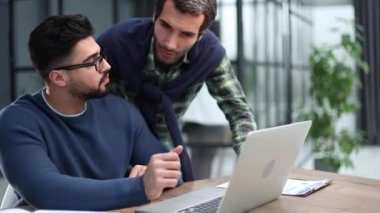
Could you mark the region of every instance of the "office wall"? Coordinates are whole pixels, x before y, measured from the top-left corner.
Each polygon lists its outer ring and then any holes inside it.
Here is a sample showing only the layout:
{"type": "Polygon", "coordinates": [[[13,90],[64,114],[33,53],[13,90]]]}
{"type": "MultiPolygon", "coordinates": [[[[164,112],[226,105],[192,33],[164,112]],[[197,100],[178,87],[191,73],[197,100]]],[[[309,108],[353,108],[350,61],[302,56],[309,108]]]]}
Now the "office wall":
{"type": "Polygon", "coordinates": [[[337,28],[342,31],[346,31],[353,34],[353,28],[347,25],[338,20],[341,19],[350,20],[354,20],[354,9],[352,5],[348,4],[347,5],[331,6],[319,6],[314,8],[313,12],[314,30],[313,43],[317,45],[322,44],[332,44],[338,42],[340,38],[338,33],[337,35],[330,30],[333,28],[337,28]]]}
{"type": "MultiPolygon", "coordinates": [[[[353,5],[349,4],[344,5],[328,6],[318,6],[314,8],[313,14],[314,26],[313,43],[316,45],[335,44],[340,42],[340,33],[334,33],[331,29],[335,28],[339,30],[339,32],[346,32],[354,36],[354,30],[352,26],[348,25],[341,21],[339,21],[340,19],[349,20],[354,20],[354,10],[353,5]]],[[[356,119],[355,114],[349,114],[343,116],[338,122],[337,130],[344,127],[352,131],[356,131],[356,119]]]]}
{"type": "Polygon", "coordinates": [[[79,0],[81,1],[75,0],[65,0],[63,6],[63,14],[74,14],[78,13],[85,14],[89,18],[93,25],[95,29],[95,37],[96,37],[108,28],[113,24],[112,15],[112,5],[109,0],[79,0]]]}
{"type": "Polygon", "coordinates": [[[33,29],[42,20],[48,15],[46,8],[43,1],[14,1],[13,31],[13,35],[14,43],[13,41],[14,53],[14,65],[18,69],[13,70],[15,79],[15,86],[16,98],[27,93],[32,93],[38,90],[43,84],[37,73],[33,68],[30,61],[28,51],[27,45],[30,33],[33,29]]]}
{"type": "Polygon", "coordinates": [[[9,42],[8,37],[9,22],[8,17],[8,5],[6,0],[0,0],[0,48],[0,80],[1,78],[0,87],[0,108],[2,108],[10,102],[10,84],[9,61],[9,54],[8,50],[9,50],[8,46],[9,42]]]}

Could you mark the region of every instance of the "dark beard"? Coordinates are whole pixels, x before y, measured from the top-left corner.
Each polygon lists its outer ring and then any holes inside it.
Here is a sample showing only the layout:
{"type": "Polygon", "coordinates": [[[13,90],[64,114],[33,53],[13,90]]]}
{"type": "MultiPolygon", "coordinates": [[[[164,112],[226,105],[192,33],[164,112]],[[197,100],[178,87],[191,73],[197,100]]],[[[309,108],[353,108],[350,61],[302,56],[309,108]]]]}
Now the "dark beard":
{"type": "Polygon", "coordinates": [[[86,94],[83,94],[79,95],[82,99],[83,100],[87,101],[87,100],[100,98],[104,97],[109,94],[109,90],[110,91],[108,86],[107,84],[106,89],[104,92],[102,92],[98,90],[91,91],[86,94]]]}
{"type": "Polygon", "coordinates": [[[159,58],[155,56],[155,61],[154,59],[155,65],[158,69],[159,68],[160,71],[167,72],[173,67],[177,65],[182,62],[183,58],[183,56],[181,59],[174,63],[170,64],[164,62],[158,59],[159,58]]]}
{"type": "Polygon", "coordinates": [[[110,91],[109,84],[105,86],[105,91],[100,91],[100,87],[102,83],[107,76],[108,72],[103,75],[103,76],[100,80],[98,85],[98,89],[94,89],[85,93],[73,92],[75,91],[71,90],[71,94],[74,96],[79,98],[84,101],[91,100],[89,99],[101,98],[107,95],[110,91]]]}
{"type": "Polygon", "coordinates": [[[109,84],[105,86],[105,91],[103,92],[100,91],[100,87],[104,80],[107,76],[109,72],[109,70],[107,73],[106,71],[100,80],[98,86],[98,90],[90,91],[90,92],[86,94],[82,94],[84,99],[83,100],[95,99],[96,98],[101,98],[109,94],[110,88],[109,89],[109,84]]]}
{"type": "MultiPolygon", "coordinates": [[[[179,60],[173,63],[166,63],[162,60],[160,60],[157,53],[158,43],[155,42],[154,47],[154,58],[155,66],[161,71],[166,72],[170,70],[170,68],[176,65],[182,61],[180,60],[179,60]]],[[[160,47],[164,49],[166,48],[162,47],[160,47]]],[[[156,38],[155,39],[156,41],[156,38]]],[[[182,58],[183,60],[183,57],[182,58]]]]}
{"type": "Polygon", "coordinates": [[[164,71],[165,72],[169,71],[172,66],[172,64],[167,64],[157,59],[155,59],[155,63],[156,67],[158,67],[160,71],[164,71]]]}

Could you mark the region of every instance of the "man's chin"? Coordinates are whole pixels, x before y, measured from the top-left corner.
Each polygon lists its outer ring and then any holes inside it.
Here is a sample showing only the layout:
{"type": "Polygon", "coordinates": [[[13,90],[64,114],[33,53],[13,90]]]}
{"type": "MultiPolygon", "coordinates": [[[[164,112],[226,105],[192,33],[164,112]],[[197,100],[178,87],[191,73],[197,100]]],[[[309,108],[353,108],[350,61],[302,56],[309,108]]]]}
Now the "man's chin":
{"type": "Polygon", "coordinates": [[[105,89],[101,91],[102,90],[96,90],[98,91],[91,92],[85,95],[84,95],[86,100],[95,99],[102,98],[109,94],[110,92],[110,91],[108,87],[105,87],[105,89]]]}
{"type": "Polygon", "coordinates": [[[176,61],[172,60],[165,60],[167,59],[158,58],[156,61],[156,65],[159,67],[163,68],[167,68],[172,66],[177,63],[176,61]]]}

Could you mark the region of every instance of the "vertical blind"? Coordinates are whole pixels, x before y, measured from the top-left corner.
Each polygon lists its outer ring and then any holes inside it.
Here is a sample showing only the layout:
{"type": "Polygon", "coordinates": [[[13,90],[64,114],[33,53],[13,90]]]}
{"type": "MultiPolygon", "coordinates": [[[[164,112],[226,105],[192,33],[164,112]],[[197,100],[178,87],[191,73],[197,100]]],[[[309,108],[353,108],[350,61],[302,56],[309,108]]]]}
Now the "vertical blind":
{"type": "Polygon", "coordinates": [[[361,74],[362,86],[360,91],[361,105],[358,124],[359,128],[367,132],[367,144],[380,144],[380,70],[380,12],[380,1],[376,0],[354,0],[355,16],[357,21],[364,29],[364,39],[363,43],[364,51],[364,58],[368,63],[370,67],[370,72],[367,74],[361,74]]]}

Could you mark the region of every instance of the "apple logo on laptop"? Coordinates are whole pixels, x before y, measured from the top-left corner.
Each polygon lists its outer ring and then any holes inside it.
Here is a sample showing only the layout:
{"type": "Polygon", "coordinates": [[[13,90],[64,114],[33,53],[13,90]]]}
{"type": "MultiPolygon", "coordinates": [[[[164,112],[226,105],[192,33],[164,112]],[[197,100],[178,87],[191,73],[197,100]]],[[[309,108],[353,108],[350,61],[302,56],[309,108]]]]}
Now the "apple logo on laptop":
{"type": "Polygon", "coordinates": [[[264,168],[262,175],[263,178],[267,178],[272,172],[274,168],[276,162],[275,159],[273,159],[267,163],[264,168]]]}

